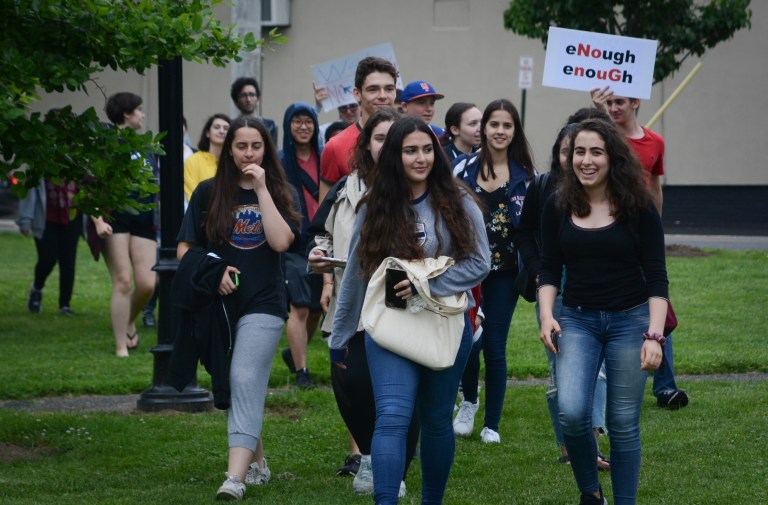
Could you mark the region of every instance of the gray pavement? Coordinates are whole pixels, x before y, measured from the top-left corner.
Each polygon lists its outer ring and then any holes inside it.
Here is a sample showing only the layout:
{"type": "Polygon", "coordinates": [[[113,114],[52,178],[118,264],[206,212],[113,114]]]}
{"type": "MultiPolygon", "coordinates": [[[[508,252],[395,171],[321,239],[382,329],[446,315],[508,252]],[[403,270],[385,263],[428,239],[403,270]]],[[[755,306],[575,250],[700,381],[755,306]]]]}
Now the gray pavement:
{"type": "MultiPolygon", "coordinates": [[[[665,236],[665,241],[667,245],[676,244],[697,247],[715,248],[735,250],[768,250],[768,236],[738,236],[716,235],[686,235],[670,234],[665,236]]],[[[18,233],[18,228],[12,218],[0,218],[0,232],[14,232],[18,233]]]]}
{"type": "MultiPolygon", "coordinates": [[[[140,395],[136,394],[129,395],[95,395],[35,398],[30,400],[10,400],[0,401],[0,409],[21,410],[31,412],[50,412],[76,414],[92,412],[107,412],[124,414],[139,413],[136,407],[140,395]]],[[[695,398],[695,387],[691,383],[706,381],[741,382],[768,381],[768,373],[743,373],[739,374],[683,375],[676,376],[676,380],[684,389],[688,388],[689,395],[695,398]]],[[[530,379],[512,379],[507,382],[508,387],[533,386],[545,386],[548,380],[537,378],[530,379]]],[[[289,393],[291,389],[270,389],[270,394],[289,393]]],[[[322,386],[319,390],[331,393],[331,388],[322,386]]]]}

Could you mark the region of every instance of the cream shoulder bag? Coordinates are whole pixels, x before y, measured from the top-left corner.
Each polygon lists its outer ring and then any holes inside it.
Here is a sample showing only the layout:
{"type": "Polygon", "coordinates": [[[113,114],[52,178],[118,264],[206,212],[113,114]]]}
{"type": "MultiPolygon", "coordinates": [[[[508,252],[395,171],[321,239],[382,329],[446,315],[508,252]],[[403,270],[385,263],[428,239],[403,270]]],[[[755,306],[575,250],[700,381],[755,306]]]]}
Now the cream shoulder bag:
{"type": "Polygon", "coordinates": [[[466,292],[448,296],[434,296],[430,293],[428,281],[444,272],[456,262],[447,256],[410,261],[389,257],[381,263],[369,281],[361,314],[361,319],[365,329],[379,346],[424,366],[437,370],[448,368],[454,365],[460,344],[465,322],[464,317],[468,302],[466,292]],[[423,309],[413,312],[410,308],[402,309],[389,307],[385,305],[386,273],[387,268],[404,270],[423,301],[423,309]]]}

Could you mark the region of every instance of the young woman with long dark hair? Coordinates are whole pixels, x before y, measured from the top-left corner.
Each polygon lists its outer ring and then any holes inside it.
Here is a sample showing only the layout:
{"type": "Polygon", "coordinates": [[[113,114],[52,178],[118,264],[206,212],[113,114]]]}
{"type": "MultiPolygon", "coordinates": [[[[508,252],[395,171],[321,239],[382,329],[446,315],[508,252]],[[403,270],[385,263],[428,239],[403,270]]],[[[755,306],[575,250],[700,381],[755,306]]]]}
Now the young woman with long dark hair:
{"type": "Polygon", "coordinates": [[[540,338],[549,350],[556,353],[558,401],[560,421],[573,472],[581,494],[580,505],[607,504],[598,480],[597,447],[591,424],[593,393],[601,362],[604,358],[608,385],[606,416],[611,444],[611,475],[615,505],[636,504],[641,456],[639,420],[647,371],[657,369],[662,359],[663,331],[668,301],[663,226],[644,182],[642,166],[614,124],[592,118],[578,124],[572,134],[567,166],[559,182],[557,195],[549,198],[543,210],[542,225],[543,266],[540,277],[539,299],[541,319],[540,338]],[[553,311],[564,267],[566,271],[561,312],[557,321],[553,311]]]}
{"type": "Polygon", "coordinates": [[[479,148],[480,142],[480,126],[482,115],[481,111],[472,103],[458,102],[452,105],[445,114],[445,130],[441,142],[444,150],[450,162],[460,156],[473,153],[479,148]]]}
{"type": "MultiPolygon", "coordinates": [[[[405,117],[396,121],[387,134],[368,192],[359,206],[329,343],[331,361],[343,367],[349,341],[356,333],[368,279],[386,257],[392,256],[407,260],[448,255],[457,262],[440,275],[430,280],[430,291],[436,295],[450,295],[468,291],[486,276],[489,266],[486,237],[482,231],[482,215],[472,194],[455,178],[436,138],[427,124],[417,118],[405,117]]],[[[421,430],[422,503],[441,503],[452,464],[455,444],[451,423],[453,401],[471,344],[471,326],[467,320],[456,360],[452,367],[437,372],[384,349],[368,335],[364,337],[376,407],[376,421],[371,448],[374,480],[374,499],[377,504],[396,504],[406,459],[406,436],[415,406],[418,410],[421,430]]],[[[412,296],[412,284],[406,280],[395,285],[398,297],[406,300],[412,296]]]]}
{"type": "Polygon", "coordinates": [[[481,439],[484,443],[500,443],[499,426],[505,396],[507,375],[506,344],[510,325],[518,297],[513,283],[519,270],[517,251],[512,241],[513,231],[518,225],[528,184],[534,176],[533,160],[518,111],[508,99],[493,100],[485,109],[481,121],[481,147],[478,153],[455,159],[454,172],[466,182],[484,204],[486,211],[484,229],[489,242],[491,271],[482,286],[483,333],[473,347],[462,379],[463,395],[454,424],[454,432],[460,436],[471,436],[474,425],[474,417],[479,407],[478,386],[480,367],[480,352],[482,348],[486,370],[485,384],[486,392],[485,416],[481,439]]]}
{"type": "Polygon", "coordinates": [[[193,245],[202,247],[229,263],[219,283],[218,294],[223,297],[232,297],[236,332],[229,373],[231,400],[228,412],[228,436],[229,448],[227,478],[218,490],[217,498],[241,500],[245,493],[245,483],[262,483],[267,470],[266,463],[257,448],[261,440],[264,405],[271,366],[287,315],[287,304],[280,255],[288,249],[300,232],[300,214],[268,131],[260,120],[246,115],[233,121],[225,139],[215,177],[202,182],[193,193],[179,233],[177,256],[181,259],[193,245]]]}

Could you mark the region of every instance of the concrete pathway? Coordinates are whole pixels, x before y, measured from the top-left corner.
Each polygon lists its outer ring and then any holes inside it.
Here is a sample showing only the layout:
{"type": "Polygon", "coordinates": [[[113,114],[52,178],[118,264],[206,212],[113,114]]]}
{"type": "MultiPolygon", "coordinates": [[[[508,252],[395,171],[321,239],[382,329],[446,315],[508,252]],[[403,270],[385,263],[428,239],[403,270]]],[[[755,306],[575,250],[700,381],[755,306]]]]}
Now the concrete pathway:
{"type": "MultiPolygon", "coordinates": [[[[90,412],[107,412],[128,414],[140,412],[135,408],[141,395],[135,394],[129,395],[90,395],[74,397],[50,397],[27,400],[10,400],[0,401],[0,409],[8,409],[32,412],[51,412],[75,414],[80,414],[90,412]]],[[[708,381],[732,381],[737,382],[768,381],[768,373],[746,373],[742,374],[683,375],[676,376],[676,380],[681,384],[708,381]]],[[[535,386],[543,386],[547,384],[547,379],[534,378],[522,380],[508,380],[508,387],[535,386]]],[[[270,394],[289,393],[292,389],[270,389],[270,394]]],[[[331,393],[331,387],[321,387],[317,390],[331,393]]]]}

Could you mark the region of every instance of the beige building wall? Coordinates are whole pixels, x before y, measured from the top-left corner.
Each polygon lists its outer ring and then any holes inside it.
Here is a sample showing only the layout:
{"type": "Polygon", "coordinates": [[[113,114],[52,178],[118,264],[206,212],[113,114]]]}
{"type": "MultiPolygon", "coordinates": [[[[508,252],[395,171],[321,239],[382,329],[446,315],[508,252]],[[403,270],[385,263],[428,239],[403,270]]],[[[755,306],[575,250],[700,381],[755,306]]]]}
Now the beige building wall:
{"type": "MultiPolygon", "coordinates": [[[[547,170],[551,145],[566,117],[577,108],[591,104],[587,93],[541,87],[545,51],[540,41],[519,37],[503,29],[503,16],[508,0],[292,0],[292,26],[280,30],[290,41],[262,54],[262,114],[278,122],[282,142],[282,113],[292,101],[313,101],[311,65],[385,42],[392,42],[404,83],[423,78],[447,97],[438,103],[436,118],[439,125],[452,102],[472,101],[482,109],[490,100],[504,96],[520,106],[521,92],[518,88],[518,64],[520,56],[534,56],[534,88],[528,91],[525,127],[539,170],[547,170]]],[[[768,172],[763,154],[766,135],[764,116],[768,113],[768,94],[764,91],[768,76],[765,53],[768,49],[768,2],[752,2],[752,30],[737,32],[734,38],[709,51],[701,59],[702,69],[653,129],[667,138],[667,185],[768,185],[768,172]]],[[[216,112],[234,113],[229,95],[230,69],[185,62],[183,100],[191,138],[195,144],[205,118],[216,112]]],[[[107,95],[124,89],[144,96],[148,128],[157,129],[157,85],[155,68],[143,76],[105,71],[98,80],[107,95]]],[[[640,122],[647,121],[698,61],[691,58],[679,73],[654,87],[652,99],[641,103],[640,122]]],[[[38,105],[39,111],[71,102],[78,111],[93,105],[101,112],[105,101],[100,91],[93,90],[89,96],[68,93],[51,95],[38,105]]],[[[219,5],[215,10],[224,22],[231,18],[231,7],[219,5]]],[[[321,122],[333,120],[336,114],[322,113],[321,122]]]]}

